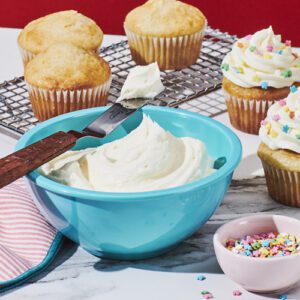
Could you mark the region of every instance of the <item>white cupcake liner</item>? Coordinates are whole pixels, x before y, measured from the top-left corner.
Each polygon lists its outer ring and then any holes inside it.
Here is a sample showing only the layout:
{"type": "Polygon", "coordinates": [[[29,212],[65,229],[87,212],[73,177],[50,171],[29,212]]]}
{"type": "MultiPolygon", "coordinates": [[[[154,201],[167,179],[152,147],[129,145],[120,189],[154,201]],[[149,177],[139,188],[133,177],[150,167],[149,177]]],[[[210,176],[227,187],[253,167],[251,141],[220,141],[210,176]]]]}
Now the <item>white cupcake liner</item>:
{"type": "Polygon", "coordinates": [[[193,34],[174,37],[150,37],[137,34],[127,29],[124,24],[124,28],[127,36],[130,49],[133,60],[138,64],[141,65],[157,62],[161,70],[175,70],[184,68],[194,64],[199,56],[205,31],[205,27],[200,31],[193,34]]]}
{"type": "Polygon", "coordinates": [[[266,117],[269,107],[277,100],[253,99],[245,99],[234,96],[229,93],[223,89],[229,116],[232,126],[241,131],[252,134],[258,134],[260,126],[261,121],[266,117]]]}
{"type": "Polygon", "coordinates": [[[111,82],[111,77],[103,84],[99,85],[92,88],[85,89],[61,90],[48,90],[39,88],[34,86],[27,83],[29,98],[31,102],[33,111],[36,117],[41,121],[43,121],[52,117],[69,112],[82,109],[106,105],[111,82]]]}
{"type": "Polygon", "coordinates": [[[265,174],[268,190],[271,197],[278,202],[285,205],[296,207],[300,207],[300,172],[284,170],[273,166],[267,162],[262,160],[262,162],[265,174]]]}

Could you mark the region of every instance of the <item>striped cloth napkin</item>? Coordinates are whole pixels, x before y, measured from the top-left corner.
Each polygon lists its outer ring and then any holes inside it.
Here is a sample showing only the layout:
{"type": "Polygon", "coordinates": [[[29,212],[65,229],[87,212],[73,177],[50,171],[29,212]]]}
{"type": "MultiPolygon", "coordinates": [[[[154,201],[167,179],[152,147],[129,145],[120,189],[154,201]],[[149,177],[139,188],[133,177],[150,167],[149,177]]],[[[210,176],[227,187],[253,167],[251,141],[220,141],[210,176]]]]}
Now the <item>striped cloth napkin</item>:
{"type": "Polygon", "coordinates": [[[55,256],[62,242],[62,236],[45,219],[36,207],[31,197],[28,193],[23,179],[21,179],[0,190],[0,293],[22,283],[46,267],[52,260],[55,256]]]}

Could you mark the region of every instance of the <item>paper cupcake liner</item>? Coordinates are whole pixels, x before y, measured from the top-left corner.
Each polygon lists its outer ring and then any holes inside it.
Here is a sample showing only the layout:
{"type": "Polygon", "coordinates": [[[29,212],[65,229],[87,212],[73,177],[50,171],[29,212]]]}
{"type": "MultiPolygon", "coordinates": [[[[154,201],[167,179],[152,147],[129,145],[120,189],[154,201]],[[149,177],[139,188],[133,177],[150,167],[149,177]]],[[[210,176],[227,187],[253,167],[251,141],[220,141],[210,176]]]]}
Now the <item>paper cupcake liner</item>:
{"type": "Polygon", "coordinates": [[[282,204],[295,207],[300,207],[300,172],[290,171],[285,170],[277,168],[269,164],[265,161],[262,161],[266,179],[269,194],[273,199],[282,204]]]}
{"type": "Polygon", "coordinates": [[[124,27],[128,40],[129,46],[133,60],[138,64],[141,65],[157,62],[161,70],[171,70],[182,69],[195,63],[199,56],[205,31],[205,27],[200,31],[193,34],[175,37],[150,37],[136,34],[124,27]]]}
{"type": "Polygon", "coordinates": [[[232,126],[241,131],[252,134],[258,134],[260,126],[261,121],[266,117],[268,109],[276,100],[252,99],[253,100],[239,98],[231,95],[223,89],[223,91],[226,101],[229,116],[232,126]]]}
{"type": "Polygon", "coordinates": [[[105,106],[107,103],[108,94],[111,82],[111,78],[105,83],[97,86],[93,88],[85,89],[63,90],[48,90],[39,88],[31,85],[27,83],[29,98],[31,102],[33,111],[35,115],[39,121],[43,121],[52,117],[69,112],[77,110],[100,106],[105,106]]]}

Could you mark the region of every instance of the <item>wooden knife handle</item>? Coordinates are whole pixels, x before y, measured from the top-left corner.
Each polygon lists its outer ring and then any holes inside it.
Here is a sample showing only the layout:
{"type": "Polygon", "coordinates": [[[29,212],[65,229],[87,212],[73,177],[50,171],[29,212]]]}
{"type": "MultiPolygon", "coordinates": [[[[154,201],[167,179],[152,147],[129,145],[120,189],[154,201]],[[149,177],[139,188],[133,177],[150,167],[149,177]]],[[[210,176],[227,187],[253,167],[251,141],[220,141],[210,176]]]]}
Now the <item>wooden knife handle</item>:
{"type": "Polygon", "coordinates": [[[27,173],[39,167],[45,163],[72,148],[75,144],[77,139],[76,136],[70,133],[60,131],[47,137],[24,148],[5,157],[0,160],[0,189],[19,178],[23,176],[27,173]]]}

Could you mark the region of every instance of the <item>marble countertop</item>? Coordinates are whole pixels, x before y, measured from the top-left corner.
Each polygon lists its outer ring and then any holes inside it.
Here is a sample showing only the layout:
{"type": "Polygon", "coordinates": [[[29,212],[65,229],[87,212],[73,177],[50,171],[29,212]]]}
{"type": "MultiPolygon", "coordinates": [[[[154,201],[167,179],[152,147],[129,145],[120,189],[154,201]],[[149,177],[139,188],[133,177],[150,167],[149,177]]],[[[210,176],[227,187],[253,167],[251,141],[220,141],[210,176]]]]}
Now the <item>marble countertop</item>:
{"type": "MultiPolygon", "coordinates": [[[[214,299],[226,300],[237,298],[231,295],[233,290],[240,289],[243,293],[240,300],[278,299],[278,295],[260,295],[247,292],[242,289],[223,274],[219,267],[214,254],[212,239],[214,233],[219,226],[232,219],[256,213],[283,214],[300,218],[300,210],[280,205],[268,197],[264,177],[234,181],[222,204],[213,216],[198,232],[182,243],[175,249],[167,254],[156,258],[134,262],[122,262],[105,260],[92,256],[69,240],[65,241],[58,255],[47,270],[20,287],[5,293],[3,297],[5,300],[28,299],[53,299],[57,297],[61,299],[95,299],[108,300],[112,299],[145,300],[165,300],[202,299],[201,290],[208,290],[214,294],[214,299]],[[196,281],[197,274],[203,274],[208,278],[204,281],[196,281]]],[[[288,292],[290,299],[300,299],[300,287],[288,292]]]]}
{"type": "MultiPolygon", "coordinates": [[[[213,235],[218,227],[229,220],[255,213],[274,213],[292,216],[300,218],[300,210],[281,205],[273,201],[268,195],[260,163],[255,153],[259,142],[258,137],[235,131],[242,142],[244,150],[243,159],[234,176],[234,180],[222,204],[211,218],[198,232],[182,243],[175,249],[167,254],[156,258],[134,262],[122,261],[124,262],[104,260],[93,256],[82,249],[69,240],[65,240],[56,258],[45,271],[21,286],[0,295],[6,300],[29,299],[63,299],[140,300],[193,300],[202,299],[201,290],[208,290],[213,293],[215,299],[225,300],[238,299],[231,294],[233,290],[240,289],[244,294],[237,298],[242,300],[277,299],[279,295],[260,295],[247,292],[242,289],[223,274],[214,255],[212,240],[213,235]],[[196,280],[198,274],[203,274],[208,278],[202,282],[196,280]]],[[[15,29],[6,29],[0,28],[0,39],[6,43],[0,49],[0,81],[22,75],[22,66],[16,43],[16,38],[19,31],[15,29]]],[[[16,141],[0,128],[0,157],[12,151],[16,141]]],[[[119,41],[123,37],[111,36],[105,36],[104,41],[106,45],[119,41]]],[[[300,287],[288,292],[290,299],[300,299],[300,287]]],[[[230,127],[227,114],[223,114],[215,118],[230,127]]]]}

